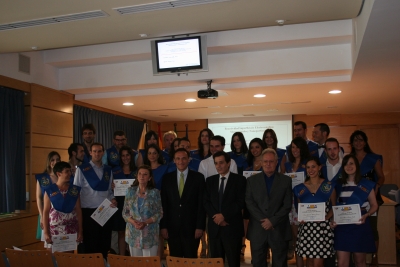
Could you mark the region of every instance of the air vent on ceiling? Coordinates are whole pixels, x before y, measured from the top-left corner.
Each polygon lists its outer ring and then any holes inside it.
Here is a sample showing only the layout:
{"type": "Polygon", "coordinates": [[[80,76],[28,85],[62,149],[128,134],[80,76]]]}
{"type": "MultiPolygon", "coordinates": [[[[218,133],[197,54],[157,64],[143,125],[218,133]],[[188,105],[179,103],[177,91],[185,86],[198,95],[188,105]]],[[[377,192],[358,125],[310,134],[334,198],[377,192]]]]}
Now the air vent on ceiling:
{"type": "Polygon", "coordinates": [[[17,22],[5,24],[0,25],[0,31],[17,29],[29,27],[39,26],[59,23],[63,22],[67,22],[81,20],[97,18],[102,17],[106,17],[109,15],[108,14],[101,10],[94,10],[96,11],[91,11],[82,13],[72,14],[46,18],[27,21],[17,22]]]}
{"type": "Polygon", "coordinates": [[[213,3],[231,1],[233,0],[176,0],[174,1],[166,1],[148,4],[138,5],[125,7],[113,8],[113,10],[117,11],[120,15],[131,14],[135,13],[148,12],[152,11],[168,9],[182,7],[213,3]]]}
{"type": "Polygon", "coordinates": [[[18,67],[19,71],[28,74],[30,74],[30,57],[20,54],[19,55],[19,62],[18,67]]]}

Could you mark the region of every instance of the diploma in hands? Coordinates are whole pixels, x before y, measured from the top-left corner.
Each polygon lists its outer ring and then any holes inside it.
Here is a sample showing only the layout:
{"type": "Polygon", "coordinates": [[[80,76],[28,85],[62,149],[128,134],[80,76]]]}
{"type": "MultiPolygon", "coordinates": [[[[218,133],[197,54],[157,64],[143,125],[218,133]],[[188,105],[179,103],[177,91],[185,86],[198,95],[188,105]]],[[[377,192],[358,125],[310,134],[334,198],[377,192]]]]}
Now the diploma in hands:
{"type": "Polygon", "coordinates": [[[288,173],[284,174],[290,177],[291,179],[292,177],[292,190],[296,185],[304,183],[305,179],[304,176],[304,172],[295,172],[293,173],[288,173]]]}
{"type": "Polygon", "coordinates": [[[354,204],[350,205],[346,205],[334,206],[333,209],[334,216],[334,220],[336,224],[359,224],[360,222],[361,214],[360,205],[358,204],[354,204]]]}
{"type": "Polygon", "coordinates": [[[323,202],[319,203],[299,203],[298,206],[298,220],[299,222],[303,221],[307,222],[308,221],[325,221],[325,204],[326,203],[323,202]]]}
{"type": "Polygon", "coordinates": [[[52,253],[57,252],[55,251],[61,252],[68,251],[72,251],[77,249],[77,241],[76,243],[77,238],[77,234],[75,233],[76,234],[56,235],[52,236],[52,242],[53,240],[52,249],[52,253]]]}
{"type": "Polygon", "coordinates": [[[114,208],[110,206],[111,204],[111,202],[107,199],[105,199],[93,213],[91,216],[94,220],[102,226],[103,226],[118,209],[119,208],[114,208]]]}
{"type": "Polygon", "coordinates": [[[114,190],[114,196],[125,196],[128,189],[133,183],[135,179],[115,179],[114,182],[115,187],[114,190]]]}

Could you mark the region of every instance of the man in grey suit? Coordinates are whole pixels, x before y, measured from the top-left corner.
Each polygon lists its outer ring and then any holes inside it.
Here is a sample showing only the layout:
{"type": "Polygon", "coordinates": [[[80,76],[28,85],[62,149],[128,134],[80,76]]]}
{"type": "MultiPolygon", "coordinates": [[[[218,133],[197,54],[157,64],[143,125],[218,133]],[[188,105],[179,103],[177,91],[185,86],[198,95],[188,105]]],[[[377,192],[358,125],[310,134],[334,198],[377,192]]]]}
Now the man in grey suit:
{"type": "Polygon", "coordinates": [[[247,178],[247,183],[245,200],[247,208],[250,214],[250,219],[248,228],[247,237],[250,241],[253,267],[267,267],[266,256],[267,247],[271,248],[273,257],[272,260],[272,267],[282,267],[287,266],[287,259],[288,243],[291,238],[291,230],[288,215],[291,209],[292,201],[292,195],[291,178],[285,175],[275,172],[278,161],[278,157],[274,149],[267,148],[262,153],[262,162],[263,172],[247,178]]]}

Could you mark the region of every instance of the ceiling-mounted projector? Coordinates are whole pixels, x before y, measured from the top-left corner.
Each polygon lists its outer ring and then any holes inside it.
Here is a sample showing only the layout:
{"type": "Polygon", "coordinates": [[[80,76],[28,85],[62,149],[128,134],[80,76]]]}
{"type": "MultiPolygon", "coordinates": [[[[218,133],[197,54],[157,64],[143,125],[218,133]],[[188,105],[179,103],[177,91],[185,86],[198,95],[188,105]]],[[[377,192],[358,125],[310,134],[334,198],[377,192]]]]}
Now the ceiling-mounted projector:
{"type": "Polygon", "coordinates": [[[198,98],[201,99],[214,99],[218,97],[218,92],[215,90],[211,88],[211,86],[212,80],[208,80],[210,81],[207,81],[207,89],[205,90],[199,90],[198,93],[198,98]]]}

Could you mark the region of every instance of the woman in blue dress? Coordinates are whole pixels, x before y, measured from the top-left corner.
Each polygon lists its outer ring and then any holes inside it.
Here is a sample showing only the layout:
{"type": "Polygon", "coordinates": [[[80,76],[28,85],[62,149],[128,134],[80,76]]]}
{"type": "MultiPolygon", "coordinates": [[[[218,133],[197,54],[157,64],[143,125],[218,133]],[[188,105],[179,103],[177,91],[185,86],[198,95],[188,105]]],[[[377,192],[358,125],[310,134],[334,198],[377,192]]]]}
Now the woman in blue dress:
{"type": "Polygon", "coordinates": [[[158,142],[159,138],[157,133],[154,131],[149,131],[145,134],[144,149],[139,149],[136,161],[136,166],[140,166],[144,164],[144,160],[146,152],[147,149],[149,145],[154,144],[158,146],[159,145],[158,142]]]}
{"type": "MultiPolygon", "coordinates": [[[[376,196],[377,201],[379,206],[384,203],[381,197],[379,188],[384,183],[385,179],[383,171],[383,159],[382,155],[376,154],[372,151],[368,143],[368,137],[363,131],[357,130],[351,135],[350,139],[350,143],[352,147],[351,154],[356,156],[360,164],[360,168],[361,176],[366,179],[375,182],[376,184],[374,189],[376,196]]],[[[378,252],[379,242],[379,237],[377,227],[377,213],[373,213],[375,214],[371,214],[370,222],[373,230],[375,243],[378,252]]],[[[375,253],[371,263],[372,266],[376,266],[378,263],[377,253],[375,253]]]]}
{"type": "Polygon", "coordinates": [[[153,178],[154,178],[155,186],[158,190],[161,190],[162,179],[165,174],[166,174],[168,169],[168,165],[164,164],[165,163],[162,156],[160,148],[156,145],[152,144],[148,146],[144,160],[144,164],[150,166],[152,170],[153,178]]]}
{"type": "MultiPolygon", "coordinates": [[[[132,149],[128,146],[124,146],[119,150],[120,160],[120,166],[115,167],[112,171],[114,180],[129,179],[136,179],[136,167],[134,163],[134,153],[132,149]]],[[[122,212],[124,204],[125,196],[116,196],[118,210],[116,212],[112,217],[113,221],[113,231],[118,231],[118,242],[119,254],[124,256],[126,251],[125,233],[126,223],[122,216],[122,212]]]]}
{"type": "MultiPolygon", "coordinates": [[[[305,162],[310,156],[310,155],[307,143],[304,139],[300,137],[295,137],[292,141],[288,151],[287,150],[289,160],[282,164],[281,165],[281,173],[288,173],[303,172],[305,178],[307,174],[305,166],[305,162]]],[[[289,214],[289,220],[291,225],[292,233],[292,240],[291,245],[289,248],[288,257],[289,259],[294,257],[295,247],[296,242],[298,233],[298,224],[299,226],[298,217],[294,204],[294,198],[292,202],[293,203],[292,208],[289,214]]],[[[296,255],[296,263],[298,267],[303,266],[303,261],[302,257],[296,255]]]]}
{"type": "Polygon", "coordinates": [[[276,171],[280,171],[279,170],[282,160],[286,153],[286,150],[277,147],[278,141],[275,131],[272,129],[266,129],[264,132],[263,137],[262,139],[266,147],[266,148],[270,148],[274,149],[277,153],[278,157],[278,164],[276,168],[276,171]]]}
{"type": "Polygon", "coordinates": [[[331,226],[335,228],[334,247],[337,252],[339,267],[349,267],[350,255],[352,251],[355,262],[355,265],[359,267],[366,266],[366,253],[374,253],[376,250],[373,234],[370,224],[370,216],[377,211],[378,207],[374,191],[375,183],[366,179],[361,177],[360,165],[355,155],[349,154],[344,157],[342,163],[343,168],[342,175],[339,179],[335,189],[336,189],[337,198],[336,205],[355,204],[359,204],[361,209],[361,216],[359,224],[349,224],[337,225],[333,220],[331,226]]]}
{"type": "MultiPolygon", "coordinates": [[[[41,239],[42,233],[44,226],[42,221],[43,215],[43,206],[44,202],[43,201],[44,193],[45,189],[49,188],[51,185],[57,182],[57,176],[53,172],[53,168],[57,162],[61,162],[61,158],[58,152],[52,150],[47,156],[45,169],[43,173],[35,175],[36,181],[36,200],[39,213],[37,230],[36,237],[37,239],[41,239]]],[[[46,244],[45,242],[45,247],[47,247],[46,244]]]]}
{"type": "Polygon", "coordinates": [[[205,159],[211,156],[210,148],[209,146],[211,138],[214,136],[213,132],[208,128],[204,128],[206,129],[201,130],[198,137],[198,148],[199,149],[190,151],[190,156],[191,158],[195,158],[200,161],[205,159]]]}
{"type": "Polygon", "coordinates": [[[238,174],[242,175],[243,174],[243,170],[247,167],[247,157],[248,149],[243,133],[239,132],[235,132],[232,136],[231,143],[231,152],[229,152],[230,157],[234,160],[237,166],[238,172],[238,174]]]}
{"type": "Polygon", "coordinates": [[[315,267],[320,267],[324,266],[324,258],[329,258],[334,255],[333,246],[333,233],[328,221],[333,216],[331,206],[335,204],[336,196],[334,186],[331,182],[324,179],[321,174],[321,164],[318,158],[312,157],[306,161],[306,167],[307,177],[304,183],[295,186],[293,190],[294,196],[298,203],[325,203],[325,220],[318,222],[301,222],[299,226],[296,247],[296,254],[300,257],[306,257],[308,262],[315,267]]]}
{"type": "Polygon", "coordinates": [[[262,151],[266,148],[264,142],[259,138],[255,138],[250,141],[249,146],[249,151],[247,155],[247,163],[248,167],[244,170],[249,171],[261,171],[262,167],[262,154],[261,156],[262,151]]]}

